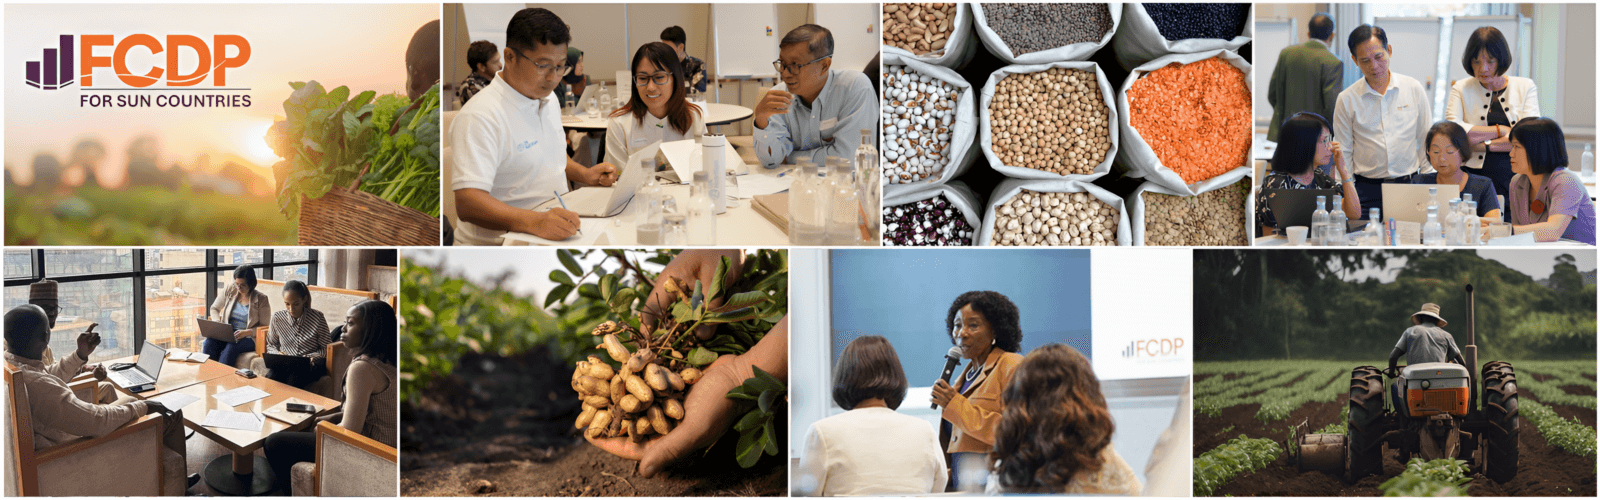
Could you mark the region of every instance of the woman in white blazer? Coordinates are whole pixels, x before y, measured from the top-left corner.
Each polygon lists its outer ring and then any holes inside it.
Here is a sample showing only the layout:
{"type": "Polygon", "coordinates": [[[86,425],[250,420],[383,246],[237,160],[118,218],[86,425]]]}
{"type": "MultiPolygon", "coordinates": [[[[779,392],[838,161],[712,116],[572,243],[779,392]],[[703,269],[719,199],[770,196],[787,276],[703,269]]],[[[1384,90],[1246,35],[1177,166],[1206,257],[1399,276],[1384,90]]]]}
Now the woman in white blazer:
{"type": "Polygon", "coordinates": [[[707,133],[704,112],[699,106],[687,102],[684,86],[685,76],[674,49],[662,42],[653,42],[640,47],[633,58],[634,77],[630,101],[611,113],[606,136],[605,161],[624,169],[629,155],[657,141],[669,142],[700,137],[707,133]]]}
{"type": "Polygon", "coordinates": [[[1521,118],[1541,116],[1535,83],[1529,78],[1504,75],[1512,64],[1512,52],[1504,35],[1496,27],[1477,28],[1468,39],[1461,63],[1472,76],[1453,83],[1447,104],[1445,118],[1462,126],[1467,132],[1472,149],[1464,166],[1472,173],[1488,177],[1493,183],[1497,193],[1508,193],[1511,178],[1509,130],[1521,118]]]}

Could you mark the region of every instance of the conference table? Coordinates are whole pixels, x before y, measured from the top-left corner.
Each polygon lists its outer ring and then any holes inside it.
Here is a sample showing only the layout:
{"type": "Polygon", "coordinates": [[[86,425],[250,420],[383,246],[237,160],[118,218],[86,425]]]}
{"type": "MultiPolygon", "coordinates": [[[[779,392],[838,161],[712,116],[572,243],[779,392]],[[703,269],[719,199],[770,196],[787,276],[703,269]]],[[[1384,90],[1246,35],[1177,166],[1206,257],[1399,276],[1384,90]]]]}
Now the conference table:
{"type": "MultiPolygon", "coordinates": [[[[753,114],[753,109],[733,104],[698,102],[696,104],[704,107],[706,114],[706,123],[707,127],[729,124],[750,118],[753,114]]],[[[608,125],[609,118],[605,112],[598,117],[592,118],[580,109],[576,115],[563,115],[562,120],[562,128],[585,131],[605,131],[608,125]]]]}
{"type": "MultiPolygon", "coordinates": [[[[1254,238],[1253,246],[1260,247],[1272,247],[1279,246],[1286,247],[1295,246],[1290,243],[1285,235],[1279,234],[1254,238]]],[[[1362,248],[1435,248],[1458,249],[1482,249],[1515,248],[1519,247],[1504,247],[1483,245],[1471,246],[1460,246],[1430,247],[1419,245],[1400,245],[1396,246],[1373,247],[1367,246],[1352,246],[1346,247],[1351,249],[1362,248]]],[[[1531,246],[1542,247],[1588,247],[1589,245],[1576,241],[1564,239],[1552,242],[1536,242],[1531,246]]],[[[1318,247],[1307,244],[1299,246],[1310,248],[1331,248],[1329,247],[1318,247]]]]}
{"type": "MultiPolygon", "coordinates": [[[[278,432],[308,430],[316,421],[315,417],[340,411],[341,402],[259,376],[250,379],[238,374],[235,368],[213,360],[197,363],[165,360],[154,390],[134,394],[118,387],[121,392],[143,400],[177,394],[192,396],[199,399],[182,407],[185,426],[229,449],[231,453],[211,461],[206,467],[202,476],[208,485],[218,492],[230,495],[261,495],[270,490],[274,481],[274,474],[268,462],[253,453],[262,447],[266,438],[278,432]],[[264,423],[260,430],[250,431],[200,425],[213,410],[254,413],[263,417],[264,423]],[[242,387],[254,387],[269,394],[266,398],[235,406],[229,406],[213,397],[217,394],[242,387]],[[291,401],[314,405],[319,411],[314,415],[288,413],[283,404],[291,401]]],[[[106,363],[137,362],[137,356],[127,356],[106,363]]]]}
{"type": "MultiPolygon", "coordinates": [[[[736,186],[729,191],[733,198],[727,211],[716,216],[716,246],[781,246],[789,244],[786,228],[780,228],[762,215],[754,207],[754,199],[740,194],[736,186]]],[[[581,218],[583,236],[575,236],[566,241],[554,242],[523,233],[509,233],[504,236],[503,246],[539,245],[574,245],[629,246],[638,245],[635,220],[641,204],[629,203],[621,214],[605,218],[581,218]]],[[[758,182],[780,182],[788,177],[776,177],[780,173],[753,166],[746,175],[733,177],[735,185],[741,180],[752,185],[758,182]]],[[[672,196],[679,207],[684,207],[690,198],[690,186],[685,184],[663,185],[663,194],[672,196]]]]}

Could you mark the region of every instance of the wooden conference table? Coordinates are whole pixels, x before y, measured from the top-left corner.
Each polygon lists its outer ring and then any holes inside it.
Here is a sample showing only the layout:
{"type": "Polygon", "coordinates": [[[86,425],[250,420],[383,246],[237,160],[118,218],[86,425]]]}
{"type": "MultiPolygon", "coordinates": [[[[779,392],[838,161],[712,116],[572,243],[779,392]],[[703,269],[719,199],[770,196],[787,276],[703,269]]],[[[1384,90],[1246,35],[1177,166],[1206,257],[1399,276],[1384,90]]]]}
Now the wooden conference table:
{"type": "MultiPolygon", "coordinates": [[[[134,394],[118,388],[122,392],[143,400],[169,394],[186,394],[200,399],[183,407],[184,425],[230,449],[231,456],[218,457],[206,466],[203,477],[209,486],[220,492],[231,495],[258,495],[266,493],[273,485],[274,475],[266,460],[253,454],[263,446],[266,437],[279,432],[307,430],[314,424],[316,419],[284,411],[281,404],[292,398],[315,406],[320,409],[316,417],[338,411],[342,403],[261,376],[246,378],[236,373],[236,369],[213,360],[200,363],[165,360],[154,390],[134,394]],[[201,426],[212,410],[254,412],[265,417],[265,423],[259,431],[249,431],[201,426]],[[270,396],[236,407],[230,407],[212,397],[216,394],[249,385],[265,392],[270,396]],[[292,426],[279,418],[300,421],[292,426]]],[[[137,355],[111,360],[105,363],[137,362],[137,355]]]]}

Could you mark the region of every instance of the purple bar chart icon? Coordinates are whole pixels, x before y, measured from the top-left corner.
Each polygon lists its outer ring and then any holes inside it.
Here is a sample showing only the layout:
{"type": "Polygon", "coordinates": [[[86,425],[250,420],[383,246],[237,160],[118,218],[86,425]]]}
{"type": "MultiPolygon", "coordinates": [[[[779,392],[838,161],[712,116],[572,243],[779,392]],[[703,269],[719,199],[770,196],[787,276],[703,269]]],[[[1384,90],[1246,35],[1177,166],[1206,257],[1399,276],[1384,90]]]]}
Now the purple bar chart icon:
{"type": "Polygon", "coordinates": [[[61,35],[59,39],[59,48],[48,48],[43,50],[42,61],[29,61],[25,62],[26,72],[26,83],[37,88],[48,90],[53,90],[65,87],[74,83],[73,54],[74,40],[73,35],[61,35]]]}

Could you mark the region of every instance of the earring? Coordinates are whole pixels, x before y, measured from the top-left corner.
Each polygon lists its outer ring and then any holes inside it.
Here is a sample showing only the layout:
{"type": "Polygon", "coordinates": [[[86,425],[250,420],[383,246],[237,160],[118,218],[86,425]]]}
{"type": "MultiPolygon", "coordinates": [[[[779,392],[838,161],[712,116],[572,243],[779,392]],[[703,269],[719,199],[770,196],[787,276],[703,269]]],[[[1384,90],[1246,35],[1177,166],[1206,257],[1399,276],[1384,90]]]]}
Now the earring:
{"type": "Polygon", "coordinates": [[[997,344],[997,340],[996,339],[992,339],[991,342],[991,346],[993,346],[997,344]]]}

